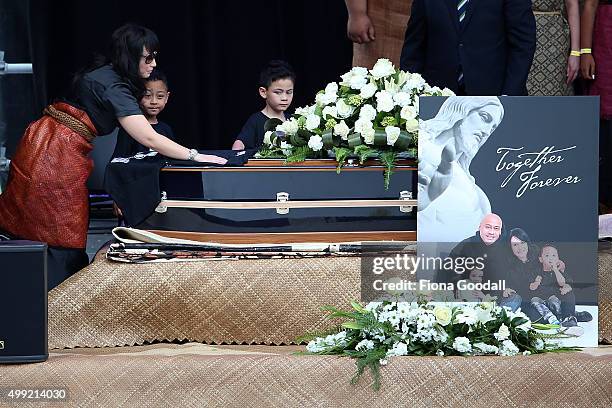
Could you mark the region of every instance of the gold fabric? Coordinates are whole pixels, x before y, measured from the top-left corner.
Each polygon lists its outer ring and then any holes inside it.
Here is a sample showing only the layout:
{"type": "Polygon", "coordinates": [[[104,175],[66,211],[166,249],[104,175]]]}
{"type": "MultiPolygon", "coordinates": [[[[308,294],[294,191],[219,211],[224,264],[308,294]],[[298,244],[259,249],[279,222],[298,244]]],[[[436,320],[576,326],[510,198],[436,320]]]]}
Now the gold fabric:
{"type": "MultiPolygon", "coordinates": [[[[132,345],[139,345],[145,342],[183,340],[211,343],[266,344],[292,344],[302,334],[332,327],[334,323],[324,319],[325,314],[319,308],[325,304],[346,308],[352,300],[359,299],[360,275],[360,259],[355,257],[312,259],[278,259],[145,264],[122,264],[108,261],[100,256],[90,266],[70,278],[49,293],[49,345],[51,349],[132,345]]],[[[599,251],[599,324],[600,340],[612,344],[612,248],[599,251]]]]}
{"type": "MultiPolygon", "coordinates": [[[[68,400],[62,404],[44,404],[28,401],[14,405],[21,407],[57,406],[154,407],[348,407],[484,407],[612,407],[612,351],[610,347],[584,352],[508,357],[395,357],[382,370],[382,387],[378,393],[371,388],[372,380],[368,372],[355,387],[348,382],[355,371],[354,359],[331,356],[299,356],[292,354],[296,347],[252,346],[232,346],[212,347],[204,345],[185,344],[181,345],[160,345],[106,349],[81,349],[52,352],[48,361],[40,364],[3,366],[0,372],[0,383],[5,387],[29,388],[36,387],[64,388],[68,389],[68,400]]],[[[0,401],[6,407],[6,401],[0,401]]]]}
{"type": "Polygon", "coordinates": [[[412,0],[367,0],[368,8],[368,14],[375,30],[376,40],[370,43],[353,45],[353,66],[359,66],[372,68],[378,58],[386,58],[392,61],[396,67],[399,67],[399,60],[404,39],[405,32],[411,9],[412,0]]]}

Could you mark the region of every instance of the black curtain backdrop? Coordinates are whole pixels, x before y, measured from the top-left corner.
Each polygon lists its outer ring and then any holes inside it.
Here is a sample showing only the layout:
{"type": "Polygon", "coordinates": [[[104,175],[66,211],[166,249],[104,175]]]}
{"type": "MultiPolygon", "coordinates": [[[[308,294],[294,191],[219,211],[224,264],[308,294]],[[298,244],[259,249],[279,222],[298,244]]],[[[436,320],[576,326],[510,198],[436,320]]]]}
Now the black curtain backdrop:
{"type": "Polygon", "coordinates": [[[182,144],[205,149],[229,149],[241,127],[250,114],[263,108],[263,102],[257,93],[259,72],[269,59],[286,59],[297,72],[294,100],[291,109],[314,102],[315,93],[331,81],[339,80],[339,75],[350,69],[353,46],[346,36],[347,17],[344,2],[339,0],[266,0],[254,1],[224,0],[192,1],[184,0],[143,2],[110,0],[100,1],[30,0],[29,21],[36,86],[38,111],[50,100],[67,95],[72,75],[81,68],[90,64],[94,52],[105,52],[113,30],[127,21],[147,26],[158,34],[162,46],[158,65],[169,77],[171,95],[169,103],[159,118],[170,124],[182,144]]]}

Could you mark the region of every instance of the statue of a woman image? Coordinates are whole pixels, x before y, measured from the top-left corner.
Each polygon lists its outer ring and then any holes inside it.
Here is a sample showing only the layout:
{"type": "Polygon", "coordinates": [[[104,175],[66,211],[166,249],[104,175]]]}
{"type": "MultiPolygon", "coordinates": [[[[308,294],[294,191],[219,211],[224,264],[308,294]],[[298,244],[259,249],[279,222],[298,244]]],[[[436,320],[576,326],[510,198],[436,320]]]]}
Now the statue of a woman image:
{"type": "Polygon", "coordinates": [[[483,217],[492,211],[488,196],[477,184],[470,171],[470,165],[480,148],[488,139],[503,119],[504,109],[498,97],[449,97],[443,104],[435,117],[423,123],[419,136],[418,217],[417,221],[418,240],[424,242],[458,242],[475,234],[483,217]]]}

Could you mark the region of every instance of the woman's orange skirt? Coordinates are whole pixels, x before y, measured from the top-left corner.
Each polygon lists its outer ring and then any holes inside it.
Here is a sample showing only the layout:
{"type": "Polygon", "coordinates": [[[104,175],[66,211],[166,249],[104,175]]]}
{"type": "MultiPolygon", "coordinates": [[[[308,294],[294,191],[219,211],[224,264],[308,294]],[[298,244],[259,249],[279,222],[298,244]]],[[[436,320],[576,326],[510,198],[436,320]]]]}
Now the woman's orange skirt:
{"type": "MultiPolygon", "coordinates": [[[[86,248],[89,210],[88,193],[86,182],[93,168],[93,161],[88,157],[93,145],[82,136],[50,116],[46,115],[30,124],[22,138],[11,162],[8,183],[5,191],[0,197],[0,228],[22,239],[45,242],[49,245],[68,248],[86,248]]],[[[66,103],[54,103],[53,107],[72,116],[81,122],[95,134],[95,128],[86,113],[66,103]]]]}

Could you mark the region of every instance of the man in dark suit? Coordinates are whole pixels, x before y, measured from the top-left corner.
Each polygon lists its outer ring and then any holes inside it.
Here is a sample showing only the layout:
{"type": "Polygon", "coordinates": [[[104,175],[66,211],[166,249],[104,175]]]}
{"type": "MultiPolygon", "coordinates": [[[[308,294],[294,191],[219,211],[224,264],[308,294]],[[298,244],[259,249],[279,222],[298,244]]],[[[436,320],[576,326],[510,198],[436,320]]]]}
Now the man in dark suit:
{"type": "Polygon", "coordinates": [[[459,95],[527,95],[526,81],[532,63],[536,45],[536,29],[531,0],[414,0],[410,19],[407,26],[400,62],[400,66],[404,70],[421,74],[430,85],[449,88],[459,95]]]}

